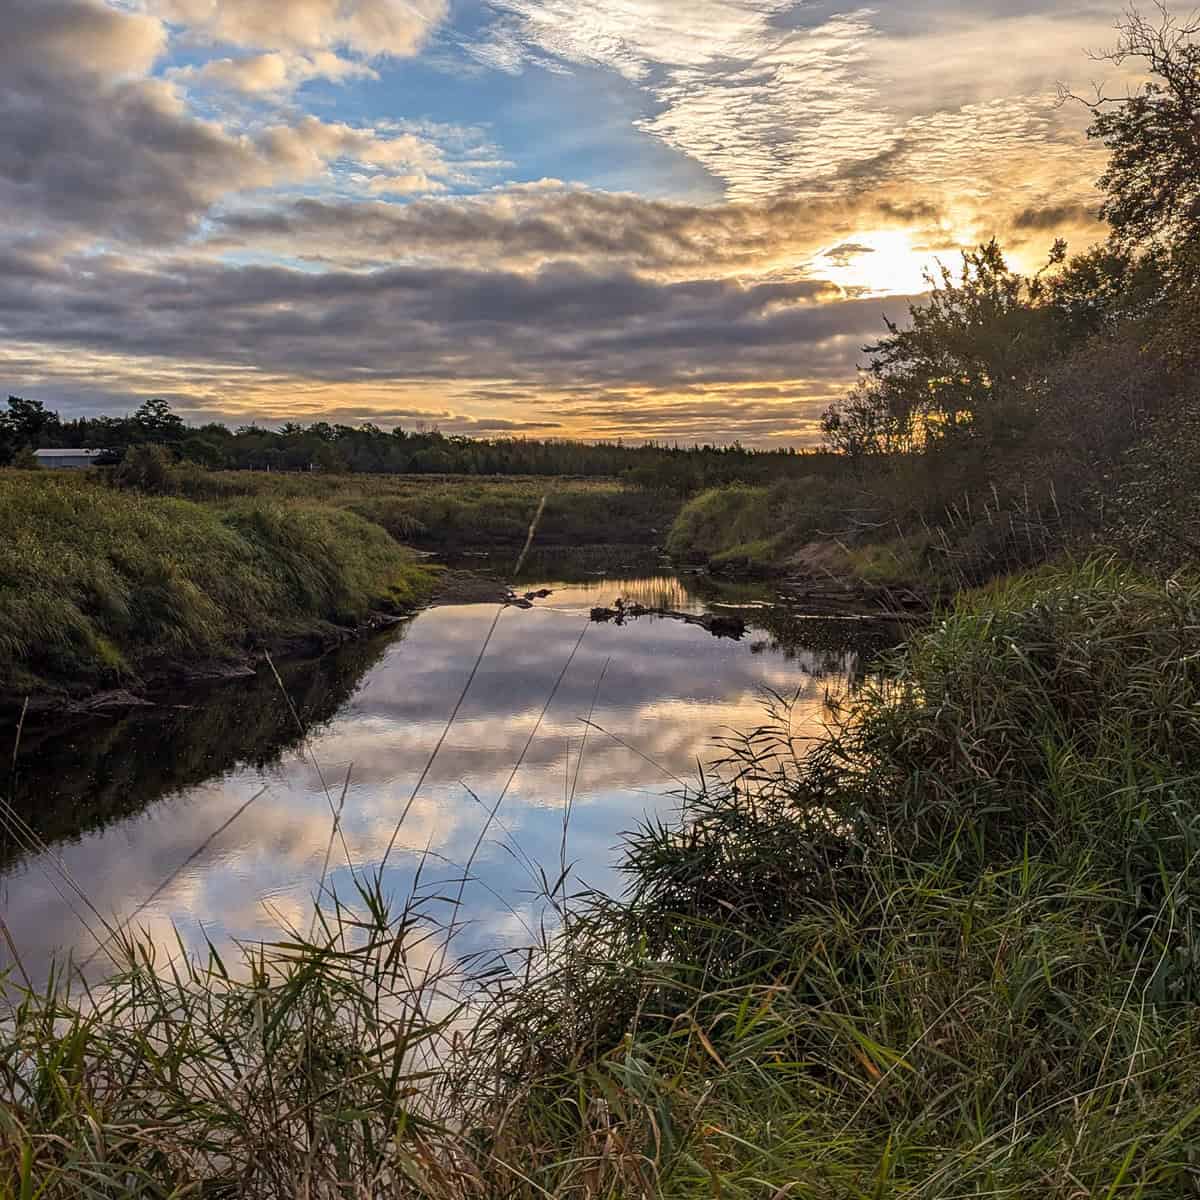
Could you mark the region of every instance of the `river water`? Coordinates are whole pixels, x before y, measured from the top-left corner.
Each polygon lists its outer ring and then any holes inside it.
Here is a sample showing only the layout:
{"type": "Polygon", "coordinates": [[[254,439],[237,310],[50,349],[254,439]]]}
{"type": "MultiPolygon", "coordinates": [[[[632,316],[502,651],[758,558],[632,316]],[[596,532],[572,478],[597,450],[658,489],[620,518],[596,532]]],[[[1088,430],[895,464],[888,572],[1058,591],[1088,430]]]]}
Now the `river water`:
{"type": "Polygon", "coordinates": [[[469,688],[465,688],[498,611],[495,605],[452,605],[429,609],[389,634],[311,661],[281,665],[283,689],[268,671],[127,715],[25,729],[7,791],[23,824],[0,835],[0,912],[29,972],[43,973],[54,954],[92,955],[99,914],[116,925],[130,920],[166,949],[274,938],[286,922],[305,928],[320,879],[342,894],[352,887],[351,868],[376,870],[395,837],[384,878],[390,893],[407,896],[418,876],[425,892],[452,891],[479,842],[463,897],[466,945],[478,950],[529,944],[546,910],[536,891],[539,868],[553,881],[567,863],[572,886],[621,890],[616,863],[622,833],[652,815],[677,811],[679,789],[720,753],[715,737],[762,722],[764,690],[796,697],[796,732],[818,734],[827,718],[826,696],[843,691],[870,649],[854,642],[850,623],[805,621],[747,588],[722,596],[702,581],[652,564],[603,573],[557,569],[551,560],[526,576],[521,590],[551,589],[531,610],[503,609],[469,688]],[[701,628],[666,618],[641,618],[621,626],[591,623],[590,610],[619,598],[692,613],[738,609],[751,626],[743,640],[717,639],[701,628]],[[460,698],[462,705],[438,752],[432,755],[460,698]],[[334,809],[341,812],[339,836],[332,837],[334,809]]]}

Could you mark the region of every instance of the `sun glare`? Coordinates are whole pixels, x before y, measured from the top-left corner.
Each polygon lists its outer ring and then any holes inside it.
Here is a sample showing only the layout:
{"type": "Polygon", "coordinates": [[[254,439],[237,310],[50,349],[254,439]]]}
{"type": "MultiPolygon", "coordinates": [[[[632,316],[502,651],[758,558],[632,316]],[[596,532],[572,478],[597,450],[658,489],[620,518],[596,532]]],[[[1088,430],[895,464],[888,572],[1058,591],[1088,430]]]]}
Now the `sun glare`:
{"type": "Polygon", "coordinates": [[[932,257],[914,248],[909,234],[901,230],[882,230],[858,234],[823,250],[813,259],[814,272],[849,291],[877,294],[915,294],[925,291],[924,271],[932,264],[932,257]]]}

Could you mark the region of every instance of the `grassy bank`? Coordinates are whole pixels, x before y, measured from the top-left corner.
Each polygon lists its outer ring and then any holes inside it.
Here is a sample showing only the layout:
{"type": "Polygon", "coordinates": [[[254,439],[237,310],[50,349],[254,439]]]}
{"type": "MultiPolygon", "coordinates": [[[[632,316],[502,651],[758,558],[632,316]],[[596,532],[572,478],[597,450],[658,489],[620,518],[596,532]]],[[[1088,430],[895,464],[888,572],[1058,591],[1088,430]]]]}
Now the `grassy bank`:
{"type": "Polygon", "coordinates": [[[636,831],[624,850],[630,891],[622,901],[557,895],[566,925],[549,945],[484,976],[461,1014],[436,999],[428,972],[440,977],[436,911],[393,907],[366,881],[347,907],[231,969],[215,959],[182,976],[158,973],[130,946],[114,988],[74,1002],[31,985],[0,1035],[0,1143],[9,1195],[75,1196],[83,1179],[96,1195],[162,1196],[186,1185],[214,1195],[601,1197],[1174,1197],[1196,1193],[1200,1127],[1200,958],[1195,901],[1200,834],[1200,590],[1097,563],[1027,577],[964,600],[903,651],[887,676],[859,693],[834,732],[808,754],[792,750],[785,705],[729,748],[726,764],[689,798],[684,822],[636,831]]]}
{"type": "MultiPolygon", "coordinates": [[[[668,533],[666,548],[676,561],[707,566],[714,574],[736,578],[802,577],[819,584],[834,583],[864,593],[902,589],[930,596],[946,596],[1015,564],[1003,558],[965,564],[946,552],[953,544],[949,538],[919,524],[907,532],[882,520],[847,472],[841,480],[816,478],[761,487],[740,486],[710,489],[685,502],[668,533]]],[[[1049,549],[1050,543],[1040,536],[1037,550],[1049,549]]]]}
{"type": "Polygon", "coordinates": [[[311,632],[325,625],[355,626],[380,607],[396,612],[415,605],[431,588],[431,572],[379,526],[350,511],[310,500],[263,497],[208,504],[114,489],[95,479],[36,472],[0,472],[0,644],[0,687],[11,694],[51,685],[80,691],[128,683],[168,665],[238,657],[255,645],[311,632]]]}
{"type": "Polygon", "coordinates": [[[226,501],[238,498],[315,501],[344,508],[380,525],[405,543],[436,551],[464,547],[521,547],[543,498],[546,502],[538,527],[538,545],[573,547],[614,543],[652,545],[662,541],[679,508],[679,500],[610,480],[445,476],[324,475],[319,473],[211,472],[184,468],[171,471],[168,486],[172,494],[201,501],[226,501]]]}

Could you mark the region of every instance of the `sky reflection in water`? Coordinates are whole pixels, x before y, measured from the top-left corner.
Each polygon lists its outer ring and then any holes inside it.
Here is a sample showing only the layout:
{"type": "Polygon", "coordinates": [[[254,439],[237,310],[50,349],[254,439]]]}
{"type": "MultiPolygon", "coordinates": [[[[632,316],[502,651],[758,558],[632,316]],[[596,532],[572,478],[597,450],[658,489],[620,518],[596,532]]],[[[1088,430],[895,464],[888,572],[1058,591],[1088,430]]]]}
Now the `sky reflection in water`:
{"type": "MultiPolygon", "coordinates": [[[[304,926],[331,839],[331,809],[346,788],[342,832],[356,867],[377,865],[466,680],[496,610],[489,606],[457,606],[427,610],[391,641],[284,675],[302,710],[316,717],[305,750],[295,743],[280,696],[261,682],[224,688],[189,713],[139,717],[33,741],[17,778],[17,801],[73,877],[104,916],[127,916],[177,869],[176,879],[137,919],[162,945],[174,944],[174,925],[188,946],[273,937],[282,919],[304,926]],[[44,804],[86,813],[103,790],[115,818],[105,827],[72,838],[45,816],[44,804]],[[218,827],[261,790],[263,794],[193,862],[178,870],[218,827]],[[75,774],[59,766],[78,750],[75,774]],[[272,736],[285,746],[278,757],[269,753],[272,736]],[[192,730],[206,745],[187,746],[192,730]],[[199,766],[183,760],[200,752],[199,766]]],[[[845,662],[826,652],[784,651],[758,633],[735,643],[672,620],[644,619],[624,627],[589,624],[589,610],[618,596],[699,612],[704,607],[675,576],[564,585],[531,611],[506,610],[459,715],[400,831],[387,874],[388,889],[407,895],[423,851],[433,854],[422,875],[427,884],[458,876],[577,642],[584,636],[474,865],[466,898],[464,944],[475,949],[527,944],[541,914],[526,859],[558,875],[565,802],[579,771],[565,851],[575,882],[617,891],[616,846],[646,813],[674,809],[673,791],[715,755],[714,735],[760,723],[763,688],[802,694],[795,725],[820,730],[827,690],[843,687],[845,662]],[[583,725],[594,704],[593,721],[614,737],[583,725]]],[[[0,882],[0,909],[29,970],[42,971],[56,948],[86,956],[95,946],[54,884],[44,856],[12,858],[0,882]]],[[[333,850],[331,879],[341,893],[352,886],[340,841],[333,850]]]]}

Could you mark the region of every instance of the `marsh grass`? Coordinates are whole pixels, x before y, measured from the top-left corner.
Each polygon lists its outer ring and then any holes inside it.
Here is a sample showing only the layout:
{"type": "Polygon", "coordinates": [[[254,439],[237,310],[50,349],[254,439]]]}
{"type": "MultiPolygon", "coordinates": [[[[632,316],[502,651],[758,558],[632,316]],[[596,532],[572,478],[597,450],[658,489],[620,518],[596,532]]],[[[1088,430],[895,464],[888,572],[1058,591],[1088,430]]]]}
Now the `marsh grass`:
{"type": "Polygon", "coordinates": [[[66,988],[7,981],[18,1002],[4,1026],[1,1196],[742,1197],[1176,1197],[1200,1191],[1200,981],[1195,910],[1200,842],[1200,586],[1156,583],[1104,561],[1042,572],[962,599],[845,703],[829,736],[810,747],[793,738],[788,703],[778,697],[759,728],[726,740],[723,756],[681,800],[683,817],[633,830],[622,853],[629,889],[621,899],[571,892],[569,868],[539,882],[558,926],[523,953],[437,968],[454,911],[390,900],[361,874],[353,904],[324,903],[313,933],[246,950],[240,967],[159,963],[129,939],[110,987],[71,1002],[66,988]]]}
{"type": "Polygon", "coordinates": [[[383,529],[349,511],[304,500],[244,499],[213,505],[113,489],[94,479],[72,478],[46,472],[0,472],[0,638],[0,686],[13,690],[45,681],[86,687],[132,680],[158,660],[230,656],[259,640],[308,632],[324,623],[353,625],[380,606],[398,610],[416,603],[431,587],[431,573],[383,529]]]}
{"type": "Polygon", "coordinates": [[[531,520],[544,498],[546,503],[539,525],[539,546],[586,546],[618,543],[652,545],[664,539],[680,503],[663,494],[604,479],[438,476],[327,475],[322,473],[214,472],[179,467],[171,473],[170,490],[175,495],[206,502],[239,498],[312,501],[344,508],[384,528],[401,542],[436,550],[467,546],[521,548],[531,520]]]}

